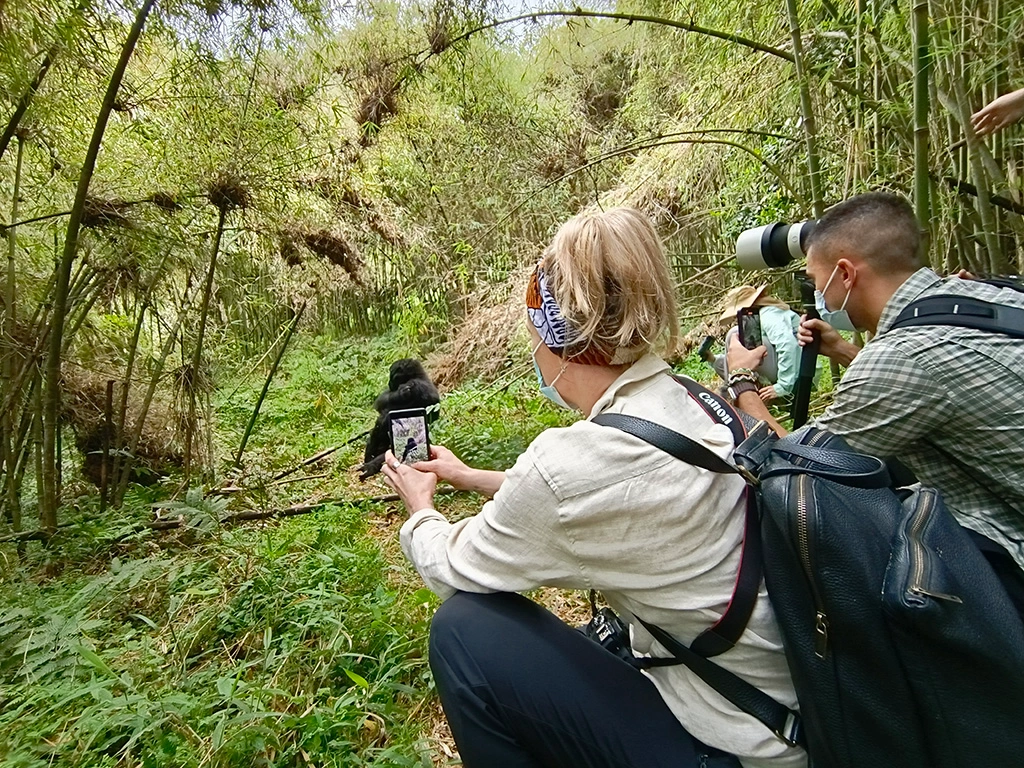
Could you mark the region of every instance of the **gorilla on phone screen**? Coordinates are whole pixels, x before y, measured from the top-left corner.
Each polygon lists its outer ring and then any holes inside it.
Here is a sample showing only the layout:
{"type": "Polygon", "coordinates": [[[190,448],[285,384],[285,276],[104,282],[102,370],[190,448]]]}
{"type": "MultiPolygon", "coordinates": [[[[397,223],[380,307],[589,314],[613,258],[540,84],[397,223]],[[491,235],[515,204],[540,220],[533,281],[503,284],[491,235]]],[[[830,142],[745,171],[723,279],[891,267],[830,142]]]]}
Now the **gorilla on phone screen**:
{"type": "MultiPolygon", "coordinates": [[[[364,457],[364,463],[360,468],[360,479],[364,480],[379,472],[383,464],[385,452],[391,448],[391,437],[388,417],[391,411],[414,408],[430,408],[439,404],[439,393],[418,360],[407,358],[395,361],[390,368],[388,389],[380,394],[374,402],[378,417],[368,439],[364,457]]],[[[428,421],[433,421],[437,415],[437,408],[428,411],[428,421]]]]}

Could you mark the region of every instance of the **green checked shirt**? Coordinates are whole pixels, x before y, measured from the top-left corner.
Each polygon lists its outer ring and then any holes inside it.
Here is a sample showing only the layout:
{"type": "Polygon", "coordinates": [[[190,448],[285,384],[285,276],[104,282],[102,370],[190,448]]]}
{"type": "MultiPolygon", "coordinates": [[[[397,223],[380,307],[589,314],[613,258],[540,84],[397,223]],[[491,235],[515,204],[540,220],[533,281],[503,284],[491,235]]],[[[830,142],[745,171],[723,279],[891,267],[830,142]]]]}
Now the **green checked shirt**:
{"type": "Polygon", "coordinates": [[[960,524],[1001,544],[1024,569],[1024,341],[1005,335],[952,326],[924,326],[888,330],[901,310],[914,299],[939,294],[954,294],[1024,308],[1024,293],[975,281],[941,278],[925,267],[908,278],[889,300],[879,320],[878,332],[853,361],[836,391],[834,403],[817,421],[818,425],[844,437],[857,451],[885,457],[895,457],[912,469],[923,484],[938,488],[960,524]]]}

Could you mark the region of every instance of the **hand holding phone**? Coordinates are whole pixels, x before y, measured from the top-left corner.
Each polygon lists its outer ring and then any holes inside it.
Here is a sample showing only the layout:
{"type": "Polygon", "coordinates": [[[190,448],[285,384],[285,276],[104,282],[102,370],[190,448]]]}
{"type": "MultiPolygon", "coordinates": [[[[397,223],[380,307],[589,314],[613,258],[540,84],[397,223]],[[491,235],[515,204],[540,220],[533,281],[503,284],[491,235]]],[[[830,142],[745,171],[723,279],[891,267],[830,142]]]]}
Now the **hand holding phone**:
{"type": "Polygon", "coordinates": [[[739,338],[742,345],[748,349],[754,349],[763,343],[762,336],[760,316],[756,308],[745,307],[738,310],[737,315],[737,325],[739,338]]]}
{"type": "Polygon", "coordinates": [[[392,452],[399,461],[405,464],[409,464],[430,460],[430,446],[426,410],[421,408],[392,411],[389,415],[389,423],[391,435],[392,452]]]}

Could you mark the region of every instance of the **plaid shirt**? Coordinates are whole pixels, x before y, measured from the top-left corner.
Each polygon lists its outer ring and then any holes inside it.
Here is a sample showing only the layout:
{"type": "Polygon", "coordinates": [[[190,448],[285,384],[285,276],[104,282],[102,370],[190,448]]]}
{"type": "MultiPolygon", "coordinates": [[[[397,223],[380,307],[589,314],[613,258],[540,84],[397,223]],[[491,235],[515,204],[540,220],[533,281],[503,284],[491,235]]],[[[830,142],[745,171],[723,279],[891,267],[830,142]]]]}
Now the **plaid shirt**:
{"type": "Polygon", "coordinates": [[[838,387],[833,404],[816,423],[844,437],[856,450],[873,455],[896,457],[912,469],[922,483],[940,489],[948,506],[961,524],[1001,544],[1024,569],[1024,342],[1009,336],[953,326],[922,326],[888,331],[901,309],[917,298],[940,294],[964,295],[1024,308],[1024,293],[967,280],[941,278],[927,268],[918,270],[891,296],[879,320],[878,333],[855,358],[838,387]]]}

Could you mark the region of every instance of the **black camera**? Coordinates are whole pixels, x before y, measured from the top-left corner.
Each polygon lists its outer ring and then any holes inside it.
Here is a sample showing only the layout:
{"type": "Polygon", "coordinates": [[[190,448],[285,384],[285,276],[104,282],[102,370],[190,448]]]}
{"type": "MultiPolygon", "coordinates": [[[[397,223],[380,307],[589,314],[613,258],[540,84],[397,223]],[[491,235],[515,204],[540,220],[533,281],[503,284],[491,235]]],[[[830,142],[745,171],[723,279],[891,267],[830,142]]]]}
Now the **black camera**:
{"type": "Polygon", "coordinates": [[[583,628],[584,634],[615,655],[631,664],[635,664],[635,658],[631,646],[628,628],[616,614],[609,607],[603,607],[594,612],[590,621],[583,628]]]}
{"type": "Polygon", "coordinates": [[[792,224],[778,223],[765,225],[743,231],[736,240],[736,257],[737,263],[742,269],[753,270],[786,267],[792,260],[801,258],[805,255],[804,244],[816,225],[816,221],[811,220],[792,224]]]}

